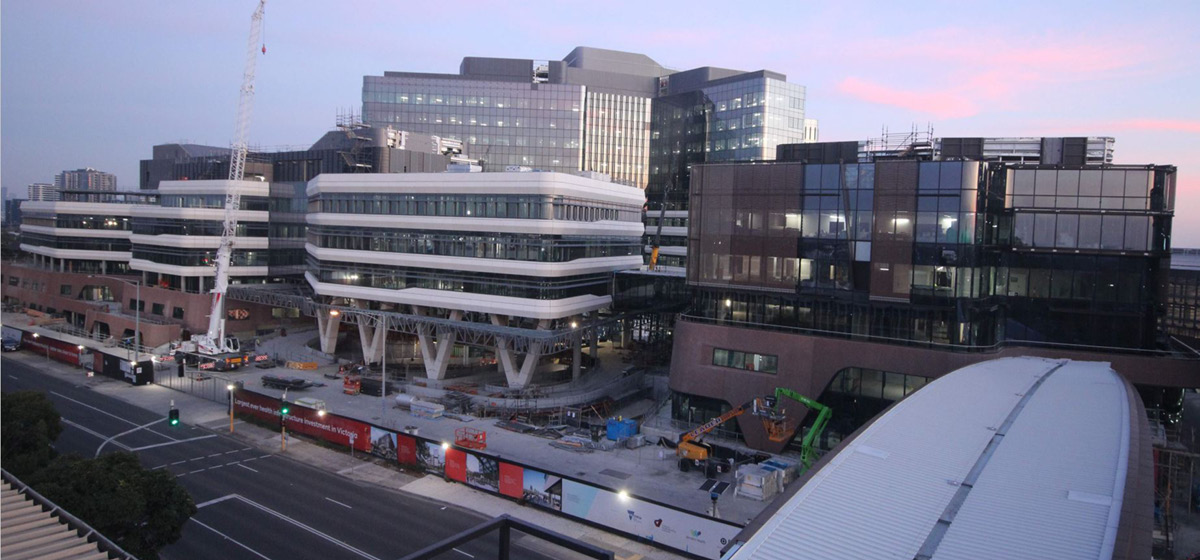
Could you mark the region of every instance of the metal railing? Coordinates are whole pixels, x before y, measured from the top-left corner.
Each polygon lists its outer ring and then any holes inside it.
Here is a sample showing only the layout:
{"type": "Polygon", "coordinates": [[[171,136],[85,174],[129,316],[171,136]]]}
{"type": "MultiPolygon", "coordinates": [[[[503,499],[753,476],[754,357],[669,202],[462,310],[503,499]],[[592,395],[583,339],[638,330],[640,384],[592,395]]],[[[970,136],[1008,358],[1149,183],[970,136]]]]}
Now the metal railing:
{"type": "Polygon", "coordinates": [[[178,377],[177,363],[157,363],[154,369],[154,383],[167,388],[223,404],[227,404],[229,392],[228,386],[234,383],[232,379],[221,375],[200,370],[190,370],[185,368],[184,377],[178,377]]]}
{"type": "MultiPolygon", "coordinates": [[[[66,323],[57,323],[42,326],[41,328],[68,335],[91,340],[102,343],[107,347],[115,347],[130,350],[134,349],[135,345],[124,341],[113,336],[90,332],[70,324],[66,323]]],[[[146,354],[154,354],[155,348],[139,344],[135,347],[139,353],[146,354]]]]}
{"type": "Polygon", "coordinates": [[[119,546],[97,531],[88,524],[60,507],[31,488],[6,470],[0,469],[0,475],[20,492],[25,493],[41,506],[51,508],[48,513],[52,515],[56,514],[78,533],[83,532],[81,536],[84,540],[94,539],[103,552],[129,560],[138,560],[135,556],[125,551],[119,546]]]}

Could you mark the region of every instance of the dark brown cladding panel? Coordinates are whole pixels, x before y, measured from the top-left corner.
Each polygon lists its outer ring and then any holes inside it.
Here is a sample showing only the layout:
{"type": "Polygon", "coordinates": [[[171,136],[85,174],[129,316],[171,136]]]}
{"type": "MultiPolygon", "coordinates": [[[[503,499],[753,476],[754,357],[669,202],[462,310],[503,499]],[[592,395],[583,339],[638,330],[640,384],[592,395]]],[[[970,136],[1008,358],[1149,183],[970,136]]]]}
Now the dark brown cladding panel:
{"type": "Polygon", "coordinates": [[[913,245],[913,231],[916,215],[916,195],[919,163],[910,161],[876,163],[874,199],[874,224],[871,257],[870,296],[877,299],[909,301],[911,286],[908,280],[911,276],[913,245]]]}

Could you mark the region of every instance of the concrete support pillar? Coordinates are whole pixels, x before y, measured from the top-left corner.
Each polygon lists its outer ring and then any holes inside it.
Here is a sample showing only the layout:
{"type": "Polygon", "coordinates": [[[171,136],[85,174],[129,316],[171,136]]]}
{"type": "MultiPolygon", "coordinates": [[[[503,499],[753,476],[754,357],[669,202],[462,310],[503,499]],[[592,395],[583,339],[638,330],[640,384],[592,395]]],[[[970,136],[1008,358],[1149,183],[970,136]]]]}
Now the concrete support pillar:
{"type": "Polygon", "coordinates": [[[594,328],[590,331],[589,344],[589,353],[592,360],[595,361],[597,357],[599,341],[598,329],[594,328]]]}
{"type": "Polygon", "coordinates": [[[381,361],[385,349],[387,332],[386,324],[377,325],[377,326],[365,324],[365,321],[360,321],[358,327],[360,342],[363,352],[364,360],[367,364],[378,363],[381,361]]]}
{"type": "Polygon", "coordinates": [[[331,315],[327,312],[318,312],[316,316],[318,326],[320,346],[322,352],[333,355],[336,351],[336,347],[339,329],[341,321],[341,315],[331,315]]]}
{"type": "Polygon", "coordinates": [[[573,334],[572,341],[572,380],[577,381],[581,376],[581,357],[582,333],[580,330],[576,330],[573,334]]]}
{"type": "MultiPolygon", "coordinates": [[[[418,329],[418,344],[425,366],[427,376],[432,379],[439,380],[444,379],[457,336],[452,332],[446,331],[435,333],[430,327],[422,325],[418,329]]],[[[450,320],[461,320],[464,313],[460,310],[451,310],[450,320]]],[[[413,306],[414,314],[427,316],[427,309],[421,306],[413,306]]]]}
{"type": "MultiPolygon", "coordinates": [[[[530,383],[543,352],[541,344],[532,344],[518,367],[515,354],[510,347],[508,340],[502,337],[496,337],[496,352],[500,366],[505,374],[508,385],[513,388],[522,388],[530,383]]],[[[508,317],[504,316],[492,315],[491,319],[493,324],[498,326],[507,325],[508,317]]],[[[542,330],[549,326],[549,320],[540,320],[537,329],[542,330]]]]}

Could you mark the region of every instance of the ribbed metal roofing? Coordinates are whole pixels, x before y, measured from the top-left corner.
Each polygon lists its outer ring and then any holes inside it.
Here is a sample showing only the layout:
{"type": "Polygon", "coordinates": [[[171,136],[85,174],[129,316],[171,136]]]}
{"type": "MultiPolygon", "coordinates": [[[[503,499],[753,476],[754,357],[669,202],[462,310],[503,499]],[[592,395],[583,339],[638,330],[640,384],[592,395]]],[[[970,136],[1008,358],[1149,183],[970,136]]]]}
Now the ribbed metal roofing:
{"type": "Polygon", "coordinates": [[[1035,358],[1007,358],[969,366],[936,380],[904,400],[876,420],[825,465],[735,554],[733,559],[864,559],[1111,558],[1125,484],[1130,424],[1127,386],[1107,364],[1035,358]]]}
{"type": "Polygon", "coordinates": [[[2,534],[1,556],[6,560],[40,559],[89,560],[109,559],[109,555],[101,551],[96,544],[83,537],[63,519],[55,515],[53,511],[47,511],[28,496],[14,489],[8,481],[3,481],[0,503],[0,523],[2,534]]]}

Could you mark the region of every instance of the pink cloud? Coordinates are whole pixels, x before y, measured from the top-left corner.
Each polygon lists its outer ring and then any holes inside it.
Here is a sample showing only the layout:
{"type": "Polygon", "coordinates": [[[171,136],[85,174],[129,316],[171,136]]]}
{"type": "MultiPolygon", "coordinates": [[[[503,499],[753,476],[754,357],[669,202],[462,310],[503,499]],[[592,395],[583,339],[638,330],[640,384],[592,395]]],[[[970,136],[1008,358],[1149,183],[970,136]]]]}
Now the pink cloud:
{"type": "Polygon", "coordinates": [[[1174,131],[1194,133],[1200,133],[1200,120],[1145,119],[1128,119],[1111,123],[1112,127],[1119,129],[1154,130],[1159,131],[1174,131]]]}
{"type": "Polygon", "coordinates": [[[867,102],[898,107],[913,111],[932,114],[939,118],[956,118],[972,116],[978,113],[978,108],[971,100],[960,94],[941,90],[902,90],[852,77],[848,77],[838,84],[837,89],[841,92],[867,102]]]}

